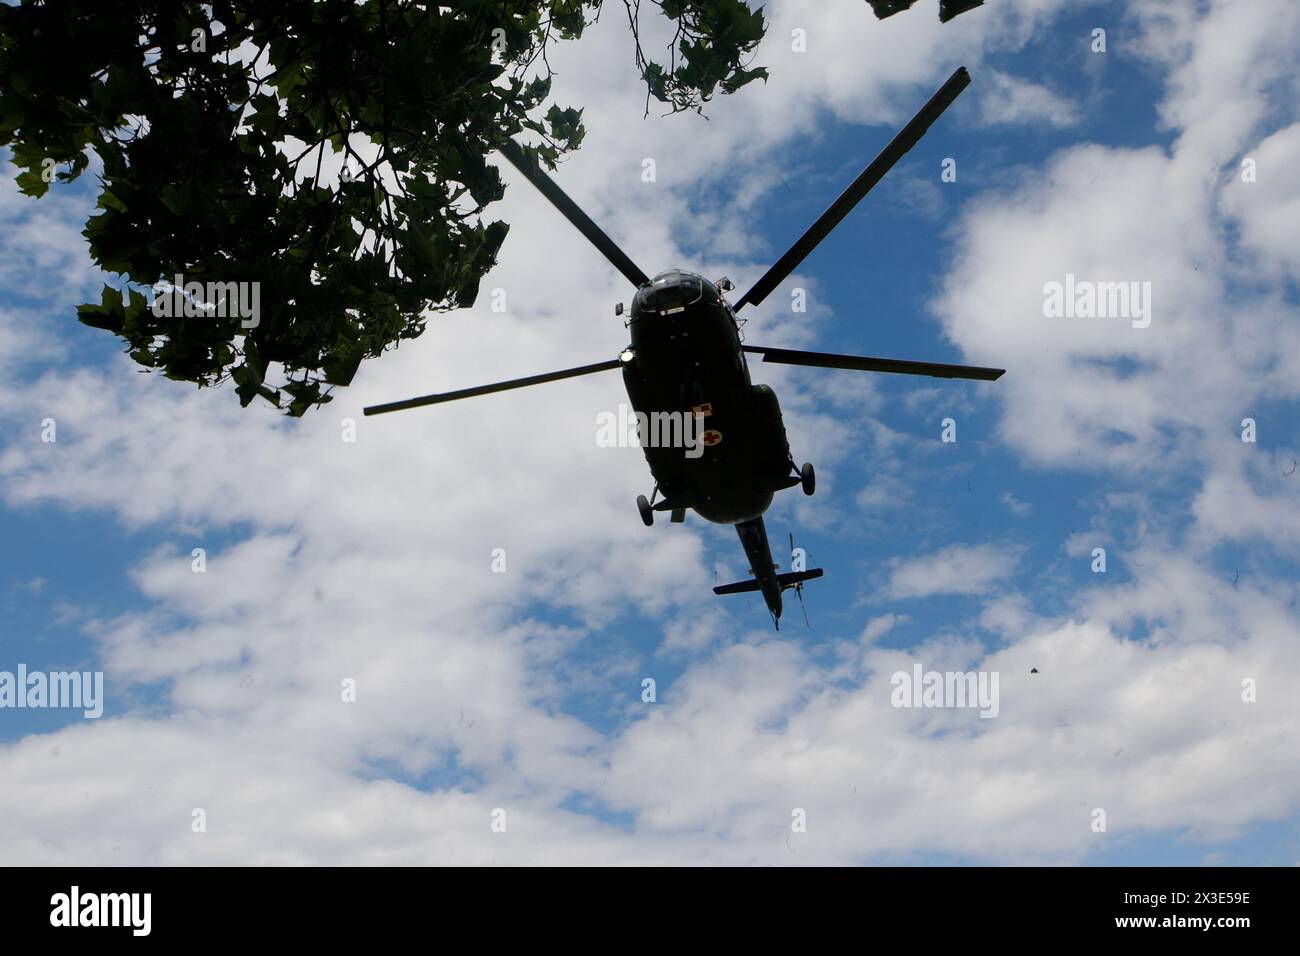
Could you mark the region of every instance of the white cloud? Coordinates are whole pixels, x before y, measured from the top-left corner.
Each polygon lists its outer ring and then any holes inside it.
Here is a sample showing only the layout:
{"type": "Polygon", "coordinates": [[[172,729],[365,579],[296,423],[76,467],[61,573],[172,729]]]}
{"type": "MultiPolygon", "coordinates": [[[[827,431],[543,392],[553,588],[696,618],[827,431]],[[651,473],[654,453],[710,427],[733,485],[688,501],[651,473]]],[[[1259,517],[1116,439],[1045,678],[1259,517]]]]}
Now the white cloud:
{"type": "Polygon", "coordinates": [[[1239,224],[1242,244],[1270,271],[1284,270],[1294,279],[1300,275],[1300,186],[1293,172],[1300,165],[1300,122],[1270,134],[1244,156],[1222,192],[1223,209],[1239,224]]]}
{"type": "Polygon", "coordinates": [[[873,643],[885,634],[892,630],[900,624],[908,622],[910,618],[905,615],[900,615],[891,613],[872,618],[862,632],[860,636],[860,643],[865,644],[873,643]]]}
{"type": "Polygon", "coordinates": [[[892,570],[886,591],[893,598],[915,598],[941,594],[976,595],[987,593],[993,584],[1010,576],[1016,568],[1018,559],[1015,551],[988,544],[975,545],[955,545],[899,563],[892,570]]]}
{"type": "Polygon", "coordinates": [[[704,846],[744,847],[755,861],[840,863],[887,860],[918,845],[1005,862],[1076,860],[1092,849],[1143,829],[1187,828],[1203,836],[1229,834],[1250,820],[1277,819],[1293,807],[1298,779],[1287,745],[1299,712],[1292,696],[1281,692],[1252,705],[1240,702],[1239,673],[1298,673],[1297,651],[1261,639],[1231,652],[1214,642],[1161,649],[1118,638],[1096,624],[1062,623],[1039,628],[1000,653],[971,659],[955,647],[928,645],[912,651],[867,651],[863,672],[838,682],[792,646],[777,641],[731,648],[692,672],[673,708],[659,711],[624,734],[613,756],[608,788],[616,806],[639,809],[638,823],[660,839],[693,833],[704,846]],[[995,720],[981,720],[974,712],[899,710],[890,706],[889,674],[916,661],[935,668],[976,668],[1000,672],[1002,712],[995,720]],[[807,810],[809,832],[788,838],[791,807],[807,810]],[[1091,813],[1098,805],[1108,810],[1108,835],[1090,832],[1091,813]],[[1261,780],[1260,789],[1243,796],[1240,779],[1261,780]]]}
{"type": "Polygon", "coordinates": [[[1078,109],[1071,101],[1053,92],[1045,86],[995,70],[988,70],[981,77],[981,122],[985,125],[1046,125],[1058,129],[1076,125],[1079,121],[1078,109]]]}
{"type": "Polygon", "coordinates": [[[1033,509],[1031,505],[1027,502],[1022,501],[1009,492],[1004,492],[999,499],[1012,513],[1018,517],[1025,517],[1032,513],[1033,509]]]}

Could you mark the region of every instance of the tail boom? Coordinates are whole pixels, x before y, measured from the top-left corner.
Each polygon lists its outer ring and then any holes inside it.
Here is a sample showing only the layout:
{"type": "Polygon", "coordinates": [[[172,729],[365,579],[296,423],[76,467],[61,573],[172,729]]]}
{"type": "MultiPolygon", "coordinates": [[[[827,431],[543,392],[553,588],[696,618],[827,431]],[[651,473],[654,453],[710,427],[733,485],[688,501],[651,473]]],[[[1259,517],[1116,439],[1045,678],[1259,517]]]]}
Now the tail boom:
{"type": "Polygon", "coordinates": [[[760,591],[778,628],[782,610],[782,592],[800,585],[805,581],[820,577],[824,572],[820,569],[810,569],[777,574],[773,561],[762,516],[734,525],[750,563],[752,579],[714,587],[714,594],[721,595],[760,591]]]}

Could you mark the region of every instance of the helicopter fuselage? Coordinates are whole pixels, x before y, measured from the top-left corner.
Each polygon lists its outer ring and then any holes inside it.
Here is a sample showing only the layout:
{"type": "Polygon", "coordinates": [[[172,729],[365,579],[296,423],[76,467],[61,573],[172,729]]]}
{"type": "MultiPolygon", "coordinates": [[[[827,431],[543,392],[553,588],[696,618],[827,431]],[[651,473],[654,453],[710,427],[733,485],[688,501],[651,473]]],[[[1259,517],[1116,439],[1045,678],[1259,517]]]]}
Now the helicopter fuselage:
{"type": "Polygon", "coordinates": [[[699,416],[703,448],[655,447],[643,440],[643,451],[664,500],[654,510],[667,511],[689,508],[713,523],[737,524],[759,518],[770,505],[775,491],[797,484],[778,399],[769,386],[752,384],[733,310],[713,283],[696,274],[670,270],[639,288],[632,302],[628,324],[631,336],[630,355],[621,368],[631,405],[649,418],[659,412],[699,416]]]}

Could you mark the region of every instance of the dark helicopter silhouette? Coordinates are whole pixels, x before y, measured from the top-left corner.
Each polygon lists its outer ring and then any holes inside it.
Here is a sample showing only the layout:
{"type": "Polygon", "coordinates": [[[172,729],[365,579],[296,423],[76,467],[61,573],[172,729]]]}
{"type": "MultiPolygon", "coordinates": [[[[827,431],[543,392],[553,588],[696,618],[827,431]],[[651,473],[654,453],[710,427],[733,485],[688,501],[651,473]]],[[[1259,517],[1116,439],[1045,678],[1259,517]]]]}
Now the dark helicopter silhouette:
{"type": "Polygon", "coordinates": [[[778,629],[784,590],[794,589],[802,602],[802,583],[824,574],[819,568],[777,573],[762,516],[778,491],[800,485],[807,496],[815,492],[815,473],[811,463],[796,467],[790,452],[778,400],[770,386],[752,383],[745,353],[761,355],[764,362],[828,368],[995,381],[1005,370],[781,349],[743,344],[736,313],[746,305],[758,306],[920,138],[971,81],[965,68],[959,68],[831,206],[733,306],[722,295],[734,287],[726,278],[715,283],[689,271],[671,270],[650,278],[511,140],[501,152],[636,287],[628,316],[631,344],[615,359],[554,372],[368,407],[363,412],[372,415],[472,397],[619,368],[633,408],[649,417],[669,413],[692,416],[703,429],[694,448],[642,446],[656,484],[649,499],[638,495],[637,504],[643,523],[652,525],[655,512],[669,512],[672,522],[683,522],[688,508],[711,522],[734,524],[750,564],[752,579],[713,588],[716,594],[760,591],[778,629]]]}

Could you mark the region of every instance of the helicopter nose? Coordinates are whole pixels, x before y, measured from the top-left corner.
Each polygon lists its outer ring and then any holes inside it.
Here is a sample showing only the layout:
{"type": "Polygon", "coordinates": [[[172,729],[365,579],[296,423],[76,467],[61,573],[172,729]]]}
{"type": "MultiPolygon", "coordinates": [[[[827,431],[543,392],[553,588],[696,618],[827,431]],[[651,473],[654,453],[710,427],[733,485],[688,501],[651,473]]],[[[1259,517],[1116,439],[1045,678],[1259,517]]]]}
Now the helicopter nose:
{"type": "Polygon", "coordinates": [[[678,272],[669,272],[656,277],[650,285],[641,289],[637,294],[640,312],[662,315],[671,315],[684,312],[688,306],[700,299],[702,294],[702,286],[698,278],[692,275],[678,272]]]}

